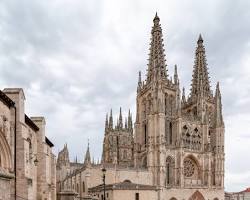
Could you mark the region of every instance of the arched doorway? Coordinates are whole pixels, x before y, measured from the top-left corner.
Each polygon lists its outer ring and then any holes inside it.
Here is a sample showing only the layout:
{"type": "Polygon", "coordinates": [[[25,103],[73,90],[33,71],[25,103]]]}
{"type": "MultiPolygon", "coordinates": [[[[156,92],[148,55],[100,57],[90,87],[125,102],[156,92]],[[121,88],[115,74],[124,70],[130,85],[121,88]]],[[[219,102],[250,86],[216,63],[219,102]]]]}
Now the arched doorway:
{"type": "Polygon", "coordinates": [[[204,196],[198,191],[194,192],[193,195],[187,200],[205,200],[204,196]]]}

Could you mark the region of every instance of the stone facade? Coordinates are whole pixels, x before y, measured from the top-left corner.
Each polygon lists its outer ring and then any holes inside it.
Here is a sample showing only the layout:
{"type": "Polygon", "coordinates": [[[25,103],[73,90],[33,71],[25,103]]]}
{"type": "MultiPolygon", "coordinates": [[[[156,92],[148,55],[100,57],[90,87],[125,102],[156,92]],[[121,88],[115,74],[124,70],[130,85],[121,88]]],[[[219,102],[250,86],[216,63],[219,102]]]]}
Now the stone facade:
{"type": "Polygon", "coordinates": [[[56,167],[55,169],[56,162],[55,157],[52,152],[53,145],[45,135],[45,121],[43,117],[29,118],[25,113],[25,96],[23,90],[19,88],[7,88],[0,92],[0,117],[1,115],[0,124],[0,171],[0,199],[8,200],[11,199],[27,199],[31,200],[35,199],[39,200],[50,199],[56,199],[56,189],[55,185],[56,179],[56,167]]]}
{"type": "MultiPolygon", "coordinates": [[[[149,58],[146,80],[142,80],[141,71],[138,79],[136,103],[136,118],[133,128],[132,117],[130,113],[124,124],[121,110],[116,126],[114,126],[112,112],[106,117],[102,159],[101,163],[94,163],[86,162],[78,168],[72,168],[68,158],[68,153],[60,153],[58,157],[59,164],[57,173],[60,177],[57,181],[58,191],[72,190],[77,192],[80,199],[88,194],[88,189],[102,184],[102,175],[101,168],[105,167],[107,171],[106,180],[107,184],[115,184],[128,180],[133,183],[149,185],[157,187],[157,197],[153,198],[158,200],[179,199],[205,199],[220,200],[224,199],[224,124],[223,120],[220,87],[218,82],[214,93],[212,92],[209,79],[203,37],[199,36],[196,47],[190,95],[186,96],[184,87],[181,93],[177,68],[175,64],[173,79],[168,73],[164,50],[162,31],[159,17],[156,15],[153,21],[153,26],[151,32],[151,38],[149,58]]],[[[122,199],[117,197],[111,199],[122,199]]],[[[151,199],[146,197],[142,199],[151,199]]]]}

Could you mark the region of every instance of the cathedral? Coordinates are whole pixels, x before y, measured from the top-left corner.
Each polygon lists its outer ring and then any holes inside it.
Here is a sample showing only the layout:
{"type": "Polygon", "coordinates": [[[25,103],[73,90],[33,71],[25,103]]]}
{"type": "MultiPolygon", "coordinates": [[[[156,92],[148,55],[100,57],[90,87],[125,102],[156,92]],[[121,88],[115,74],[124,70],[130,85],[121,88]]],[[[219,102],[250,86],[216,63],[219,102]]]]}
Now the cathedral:
{"type": "Polygon", "coordinates": [[[106,117],[104,132],[103,149],[101,162],[96,163],[91,162],[89,146],[86,152],[85,158],[82,163],[77,161],[70,163],[67,145],[58,155],[57,170],[57,191],[59,199],[66,192],[72,191],[80,199],[98,199],[121,200],[125,199],[188,200],[196,199],[201,200],[224,200],[224,124],[223,120],[220,88],[218,82],[214,94],[210,85],[204,42],[202,36],[198,37],[194,58],[194,62],[190,93],[186,96],[184,87],[181,91],[177,67],[175,64],[173,78],[168,72],[164,49],[162,29],[160,23],[160,18],[156,15],[153,20],[153,26],[151,32],[150,49],[145,81],[139,71],[136,100],[136,114],[134,122],[130,111],[124,120],[121,108],[118,119],[114,124],[112,111],[106,117]],[[106,169],[106,196],[103,196],[102,168],[106,169]]]}

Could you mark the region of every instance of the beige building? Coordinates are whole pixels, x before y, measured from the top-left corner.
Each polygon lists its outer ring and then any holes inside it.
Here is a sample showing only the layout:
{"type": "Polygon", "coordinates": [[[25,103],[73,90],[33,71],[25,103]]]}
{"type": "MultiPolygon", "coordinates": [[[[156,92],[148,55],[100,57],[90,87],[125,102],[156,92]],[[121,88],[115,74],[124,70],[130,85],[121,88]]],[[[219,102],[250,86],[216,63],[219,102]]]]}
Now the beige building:
{"type": "MultiPolygon", "coordinates": [[[[105,186],[105,191],[106,199],[110,199],[111,200],[115,199],[124,200],[133,199],[137,200],[142,199],[157,199],[157,194],[158,194],[156,186],[144,185],[132,183],[128,180],[126,180],[120,183],[110,184],[109,184],[105,186]]],[[[104,199],[104,195],[103,191],[104,189],[103,184],[95,187],[90,188],[89,191],[90,197],[91,195],[93,199],[102,200],[104,199]]]]}
{"type": "Polygon", "coordinates": [[[18,199],[35,200],[33,199],[42,200],[52,200],[56,198],[56,189],[55,185],[56,179],[56,162],[55,157],[52,152],[53,143],[45,136],[45,121],[44,117],[35,117],[29,118],[25,113],[25,96],[23,90],[19,88],[7,88],[0,92],[0,200],[18,199]]]}
{"type": "Polygon", "coordinates": [[[225,195],[225,200],[250,200],[250,188],[246,188],[246,189],[240,192],[232,192],[230,193],[226,192],[225,195]]]}
{"type": "Polygon", "coordinates": [[[190,95],[186,96],[184,87],[181,93],[179,76],[175,64],[173,79],[168,72],[164,50],[162,30],[159,18],[156,13],[151,32],[151,40],[148,66],[145,81],[140,72],[137,86],[136,109],[136,118],[133,126],[131,112],[124,121],[121,110],[115,126],[112,112],[106,117],[102,159],[101,163],[91,163],[89,149],[86,154],[84,163],[77,165],[69,162],[67,145],[58,155],[57,170],[58,199],[62,191],[73,191],[77,193],[80,200],[92,194],[92,198],[100,197],[102,180],[102,167],[107,168],[106,182],[110,189],[110,195],[107,200],[133,199],[182,200],[199,199],[220,200],[224,199],[224,124],[223,120],[220,89],[218,82],[214,93],[212,92],[209,79],[203,37],[199,36],[196,47],[190,95]],[[115,185],[124,184],[128,184],[156,188],[155,190],[145,191],[145,196],[141,190],[139,197],[135,196],[138,191],[111,190],[115,185]]]}

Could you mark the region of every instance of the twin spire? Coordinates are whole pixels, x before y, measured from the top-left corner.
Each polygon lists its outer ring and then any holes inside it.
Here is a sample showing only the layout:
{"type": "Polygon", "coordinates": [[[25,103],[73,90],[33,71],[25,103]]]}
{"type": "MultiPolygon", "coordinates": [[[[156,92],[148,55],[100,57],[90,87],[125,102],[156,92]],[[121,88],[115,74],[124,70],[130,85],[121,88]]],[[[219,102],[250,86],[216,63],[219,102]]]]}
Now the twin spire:
{"type": "Polygon", "coordinates": [[[197,45],[195,55],[195,61],[193,71],[191,87],[191,99],[196,99],[201,95],[206,98],[210,97],[212,96],[212,92],[210,88],[209,74],[208,72],[206,58],[205,52],[205,48],[203,44],[203,39],[201,35],[200,34],[197,43],[197,45]]]}
{"type": "Polygon", "coordinates": [[[130,130],[130,132],[133,128],[132,115],[129,109],[128,116],[129,117],[125,118],[125,124],[124,126],[123,121],[122,110],[120,106],[119,116],[117,120],[117,123],[115,127],[113,127],[113,118],[112,109],[111,109],[109,118],[107,113],[107,116],[106,114],[105,129],[105,133],[109,132],[107,131],[109,130],[113,130],[114,128],[120,130],[125,129],[123,128],[130,130]]]}
{"type": "Polygon", "coordinates": [[[155,80],[160,79],[165,79],[167,78],[166,61],[165,59],[163,39],[162,31],[160,23],[160,19],[156,12],[156,14],[153,20],[154,24],[151,31],[151,40],[150,47],[149,60],[148,67],[147,78],[146,82],[149,83],[155,80]]]}

